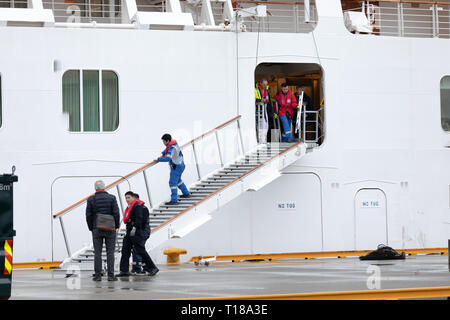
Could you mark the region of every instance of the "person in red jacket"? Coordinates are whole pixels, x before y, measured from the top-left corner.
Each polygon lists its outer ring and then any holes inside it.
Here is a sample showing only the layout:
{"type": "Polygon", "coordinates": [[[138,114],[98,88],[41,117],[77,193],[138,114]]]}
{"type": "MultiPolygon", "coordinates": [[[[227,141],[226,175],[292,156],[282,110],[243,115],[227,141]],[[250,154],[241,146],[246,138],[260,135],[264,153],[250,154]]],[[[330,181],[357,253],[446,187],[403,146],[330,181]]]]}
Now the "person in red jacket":
{"type": "Polygon", "coordinates": [[[282,124],[282,142],[290,142],[294,141],[291,129],[292,118],[294,113],[294,111],[297,106],[297,101],[294,94],[290,91],[286,83],[282,83],[281,90],[275,97],[278,103],[278,114],[276,114],[276,110],[274,110],[275,114],[279,117],[282,124]]]}

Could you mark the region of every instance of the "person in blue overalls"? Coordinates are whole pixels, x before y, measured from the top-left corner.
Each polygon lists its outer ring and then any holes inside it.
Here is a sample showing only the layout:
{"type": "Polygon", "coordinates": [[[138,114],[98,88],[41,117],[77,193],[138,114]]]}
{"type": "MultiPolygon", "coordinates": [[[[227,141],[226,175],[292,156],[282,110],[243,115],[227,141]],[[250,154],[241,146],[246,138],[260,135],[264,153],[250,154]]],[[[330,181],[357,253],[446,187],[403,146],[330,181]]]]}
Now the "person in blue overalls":
{"type": "Polygon", "coordinates": [[[182,191],[183,195],[180,197],[188,198],[190,194],[185,184],[181,179],[182,174],[185,169],[185,165],[183,159],[183,155],[179,146],[175,140],[172,140],[171,134],[164,134],[161,139],[163,143],[166,147],[164,151],[162,152],[162,156],[157,159],[158,162],[169,162],[170,170],[170,175],[169,184],[171,191],[171,201],[164,204],[168,205],[177,204],[178,202],[178,188],[182,191]]]}

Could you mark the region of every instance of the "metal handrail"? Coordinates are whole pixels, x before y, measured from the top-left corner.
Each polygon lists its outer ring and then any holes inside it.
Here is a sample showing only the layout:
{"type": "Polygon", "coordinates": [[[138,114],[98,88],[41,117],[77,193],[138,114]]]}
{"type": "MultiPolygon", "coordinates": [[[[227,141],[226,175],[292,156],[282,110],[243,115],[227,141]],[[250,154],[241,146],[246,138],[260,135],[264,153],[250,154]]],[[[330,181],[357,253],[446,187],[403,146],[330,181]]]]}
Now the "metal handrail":
{"type": "MultiPolygon", "coordinates": [[[[195,143],[225,127],[234,122],[237,122],[238,126],[238,131],[240,142],[240,147],[242,154],[245,152],[242,137],[241,129],[239,121],[242,117],[239,115],[228,121],[214,128],[184,144],[179,148],[183,149],[189,146],[194,146],[195,149],[195,143]]],[[[136,175],[142,172],[144,175],[144,179],[147,180],[145,173],[145,169],[146,170],[155,165],[158,161],[155,160],[137,169],[117,180],[106,186],[105,190],[108,190],[114,187],[118,187],[119,184],[136,175]]],[[[76,208],[85,203],[91,196],[96,193],[93,193],[70,206],[60,211],[53,215],[53,218],[59,218],[76,208]]],[[[219,148],[220,151],[220,145],[219,148]]],[[[120,191],[119,194],[120,197],[120,191]]]]}

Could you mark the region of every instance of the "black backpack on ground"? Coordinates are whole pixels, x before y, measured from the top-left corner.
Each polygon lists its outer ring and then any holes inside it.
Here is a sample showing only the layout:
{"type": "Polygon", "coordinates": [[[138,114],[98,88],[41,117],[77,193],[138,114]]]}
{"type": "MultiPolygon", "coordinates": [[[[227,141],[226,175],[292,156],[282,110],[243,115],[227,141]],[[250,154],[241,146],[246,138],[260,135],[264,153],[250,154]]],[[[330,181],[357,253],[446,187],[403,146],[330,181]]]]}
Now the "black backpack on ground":
{"type": "Polygon", "coordinates": [[[381,245],[378,245],[377,250],[370,252],[364,256],[360,256],[359,259],[362,260],[384,260],[401,259],[405,259],[405,252],[403,252],[399,253],[392,248],[383,244],[379,244],[381,245]]]}

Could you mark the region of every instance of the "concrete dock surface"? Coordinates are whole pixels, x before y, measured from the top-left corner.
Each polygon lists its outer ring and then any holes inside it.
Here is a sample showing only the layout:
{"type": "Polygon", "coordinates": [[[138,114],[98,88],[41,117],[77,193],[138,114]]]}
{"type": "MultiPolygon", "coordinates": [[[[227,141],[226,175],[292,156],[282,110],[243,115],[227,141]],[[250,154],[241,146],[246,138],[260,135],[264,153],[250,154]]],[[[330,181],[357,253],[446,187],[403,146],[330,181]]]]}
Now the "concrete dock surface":
{"type": "Polygon", "coordinates": [[[128,299],[139,300],[226,297],[233,297],[245,295],[253,295],[362,290],[450,286],[450,274],[447,255],[418,255],[416,256],[407,256],[405,260],[360,261],[357,257],[309,259],[296,259],[273,262],[246,262],[214,263],[208,266],[200,265],[196,267],[193,263],[176,266],[158,265],[160,271],[156,276],[139,275],[122,278],[114,282],[108,282],[105,276],[101,282],[92,281],[92,271],[82,271],[77,275],[66,277],[65,271],[59,270],[22,269],[14,270],[11,299],[43,300],[124,300],[128,299]]]}

